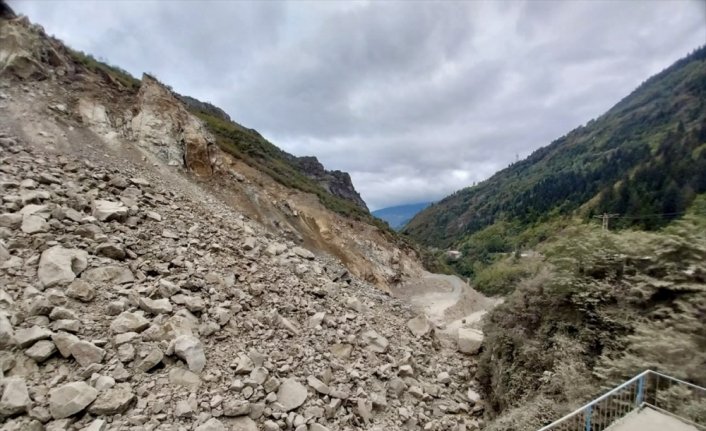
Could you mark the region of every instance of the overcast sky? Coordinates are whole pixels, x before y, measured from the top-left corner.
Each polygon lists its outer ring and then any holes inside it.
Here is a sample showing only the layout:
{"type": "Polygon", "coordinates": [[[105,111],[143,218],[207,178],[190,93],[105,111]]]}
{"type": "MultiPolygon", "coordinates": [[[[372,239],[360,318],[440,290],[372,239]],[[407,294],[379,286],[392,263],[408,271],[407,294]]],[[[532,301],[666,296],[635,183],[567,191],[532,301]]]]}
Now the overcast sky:
{"type": "Polygon", "coordinates": [[[317,155],[327,168],[348,171],[370,209],[437,199],[482,179],[562,135],[604,112],[646,79],[706,42],[706,1],[631,1],[399,2],[151,1],[10,1],[11,6],[75,48],[94,54],[135,74],[151,72],[183,94],[214,103],[228,112],[235,121],[256,129],[278,146],[296,155],[317,155]]]}

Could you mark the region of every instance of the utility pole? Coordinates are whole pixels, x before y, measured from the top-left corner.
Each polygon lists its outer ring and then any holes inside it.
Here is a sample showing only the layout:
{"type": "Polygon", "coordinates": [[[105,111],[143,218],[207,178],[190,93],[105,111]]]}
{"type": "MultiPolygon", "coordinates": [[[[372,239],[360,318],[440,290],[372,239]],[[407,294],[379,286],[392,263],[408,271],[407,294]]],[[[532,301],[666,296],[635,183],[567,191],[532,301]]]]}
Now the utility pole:
{"type": "Polygon", "coordinates": [[[602,219],[602,230],[604,231],[608,231],[609,229],[609,220],[612,218],[618,217],[620,215],[618,214],[614,214],[604,213],[601,215],[596,215],[593,217],[602,219]]]}

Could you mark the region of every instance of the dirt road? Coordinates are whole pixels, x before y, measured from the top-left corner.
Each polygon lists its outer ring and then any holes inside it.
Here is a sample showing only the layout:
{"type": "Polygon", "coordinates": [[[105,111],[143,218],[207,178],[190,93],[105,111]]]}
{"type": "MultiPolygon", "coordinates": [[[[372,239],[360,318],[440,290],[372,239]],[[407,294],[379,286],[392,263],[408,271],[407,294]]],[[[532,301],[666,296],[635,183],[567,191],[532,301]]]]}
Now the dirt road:
{"type": "Polygon", "coordinates": [[[502,300],[489,298],[476,291],[458,276],[427,273],[420,278],[403,283],[392,289],[393,296],[407,300],[425,314],[436,328],[436,332],[443,341],[455,342],[459,327],[468,326],[480,329],[482,317],[502,300]]]}

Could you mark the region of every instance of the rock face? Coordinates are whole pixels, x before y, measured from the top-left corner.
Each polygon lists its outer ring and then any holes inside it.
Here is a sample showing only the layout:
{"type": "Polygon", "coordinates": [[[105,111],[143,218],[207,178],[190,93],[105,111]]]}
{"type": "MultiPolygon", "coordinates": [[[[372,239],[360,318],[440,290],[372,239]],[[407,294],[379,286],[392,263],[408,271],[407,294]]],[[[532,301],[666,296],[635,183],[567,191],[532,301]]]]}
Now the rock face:
{"type": "Polygon", "coordinates": [[[199,120],[191,115],[167,88],[150,75],[144,74],[138,96],[136,106],[138,113],[131,121],[132,131],[139,144],[152,152],[169,165],[180,166],[184,165],[190,170],[199,176],[206,177],[211,176],[213,172],[210,152],[215,140],[199,120]]]}
{"type": "Polygon", "coordinates": [[[338,170],[331,171],[327,171],[315,156],[306,156],[304,157],[293,157],[294,161],[304,175],[314,180],[323,188],[332,194],[352,202],[367,212],[368,208],[358,192],[356,191],[349,174],[338,170]]]}

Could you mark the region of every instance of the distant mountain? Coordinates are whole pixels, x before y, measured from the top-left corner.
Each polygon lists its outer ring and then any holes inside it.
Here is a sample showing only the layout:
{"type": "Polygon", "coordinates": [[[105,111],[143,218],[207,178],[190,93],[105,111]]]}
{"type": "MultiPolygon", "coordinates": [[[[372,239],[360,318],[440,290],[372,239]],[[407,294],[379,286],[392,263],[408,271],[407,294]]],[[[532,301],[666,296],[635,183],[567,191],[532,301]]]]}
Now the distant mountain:
{"type": "Polygon", "coordinates": [[[461,250],[465,258],[454,264],[460,272],[469,276],[475,274],[479,263],[488,263],[498,256],[545,240],[557,227],[551,224],[577,216],[586,221],[602,213],[616,213],[622,217],[612,221],[611,226],[655,229],[680,216],[697,194],[706,192],[706,47],[702,47],[646,81],[602,116],[581,126],[479,184],[459,191],[419,213],[408,223],[403,232],[426,245],[461,250]]]}
{"type": "Polygon", "coordinates": [[[400,229],[419,212],[427,207],[432,203],[429,202],[422,202],[424,203],[419,203],[397,206],[380,209],[372,212],[373,215],[385,221],[394,229],[398,230],[400,229]]]}

